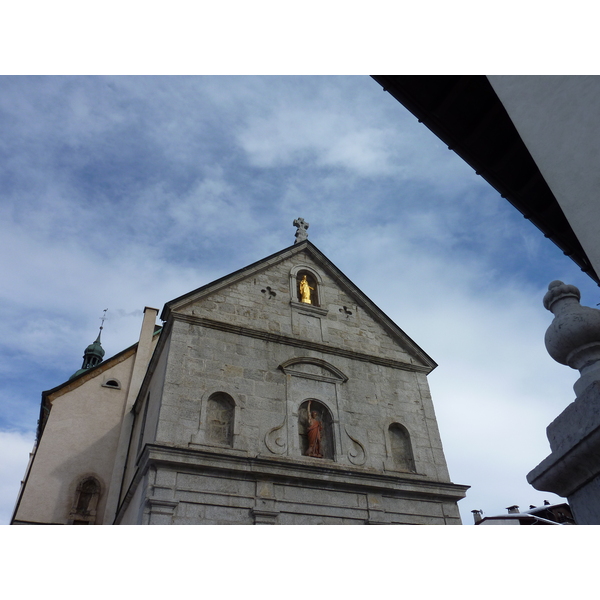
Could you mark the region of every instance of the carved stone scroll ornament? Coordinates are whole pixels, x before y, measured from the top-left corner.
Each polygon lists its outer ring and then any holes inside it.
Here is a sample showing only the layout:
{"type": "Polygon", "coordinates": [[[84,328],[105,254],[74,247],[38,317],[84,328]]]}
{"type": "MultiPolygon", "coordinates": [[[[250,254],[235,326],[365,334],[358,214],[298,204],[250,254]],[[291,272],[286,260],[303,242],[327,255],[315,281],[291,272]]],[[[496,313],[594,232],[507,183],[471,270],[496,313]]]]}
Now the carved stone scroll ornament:
{"type": "Polygon", "coordinates": [[[281,455],[285,453],[287,449],[287,441],[281,436],[285,434],[286,417],[281,424],[269,430],[265,436],[265,445],[270,452],[277,455],[281,455]]]}
{"type": "Polygon", "coordinates": [[[348,458],[351,463],[357,466],[363,465],[366,461],[366,450],[364,445],[353,435],[349,431],[347,426],[344,426],[345,431],[350,439],[354,444],[354,448],[351,448],[348,452],[348,458]]]}

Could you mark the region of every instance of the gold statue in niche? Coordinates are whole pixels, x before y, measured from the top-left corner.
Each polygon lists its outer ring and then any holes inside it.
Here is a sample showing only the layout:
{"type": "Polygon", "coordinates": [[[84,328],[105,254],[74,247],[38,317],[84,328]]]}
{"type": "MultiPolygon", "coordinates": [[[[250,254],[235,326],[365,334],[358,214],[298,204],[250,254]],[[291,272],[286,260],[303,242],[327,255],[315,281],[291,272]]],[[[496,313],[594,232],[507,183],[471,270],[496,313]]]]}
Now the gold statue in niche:
{"type": "Polygon", "coordinates": [[[310,286],[307,280],[307,276],[305,274],[299,284],[301,302],[305,303],[312,304],[311,296],[310,292],[315,289],[310,286]]]}

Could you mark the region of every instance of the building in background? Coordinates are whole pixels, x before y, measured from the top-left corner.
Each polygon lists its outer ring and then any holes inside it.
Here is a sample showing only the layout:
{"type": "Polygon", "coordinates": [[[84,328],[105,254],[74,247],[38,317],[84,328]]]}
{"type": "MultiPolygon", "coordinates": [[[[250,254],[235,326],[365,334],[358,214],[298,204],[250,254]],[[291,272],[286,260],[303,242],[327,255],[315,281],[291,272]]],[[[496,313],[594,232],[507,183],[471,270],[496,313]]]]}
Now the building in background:
{"type": "Polygon", "coordinates": [[[479,510],[472,511],[475,525],[574,525],[575,523],[570,507],[567,503],[553,504],[545,501],[543,506],[537,507],[531,505],[527,511],[519,511],[519,506],[515,505],[507,508],[507,514],[490,516],[483,516],[483,511],[479,510]]]}
{"type": "Polygon", "coordinates": [[[308,224],[299,218],[295,245],[167,303],[161,313],[162,329],[154,327],[158,311],[147,307],[138,344],[99,364],[100,336],[86,351],[83,368],[69,381],[43,394],[38,441],[20,493],[12,523],[105,524],[461,524],[457,504],[468,488],[450,481],[426,376],[437,364],[305,238],[308,224]]]}

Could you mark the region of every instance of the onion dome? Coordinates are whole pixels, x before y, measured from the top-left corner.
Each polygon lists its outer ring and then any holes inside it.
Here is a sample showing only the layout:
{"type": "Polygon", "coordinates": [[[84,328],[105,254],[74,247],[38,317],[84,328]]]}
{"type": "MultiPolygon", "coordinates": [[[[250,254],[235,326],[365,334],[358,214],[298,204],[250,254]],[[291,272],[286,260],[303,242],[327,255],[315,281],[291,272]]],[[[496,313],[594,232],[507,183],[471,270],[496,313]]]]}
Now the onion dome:
{"type": "MultiPolygon", "coordinates": [[[[72,379],[84,372],[96,366],[101,363],[105,354],[105,350],[102,348],[101,341],[101,334],[103,327],[103,323],[96,339],[96,340],[85,349],[83,359],[82,367],[69,378],[72,379]]],[[[103,316],[102,323],[104,322],[105,316],[103,316]]]]}

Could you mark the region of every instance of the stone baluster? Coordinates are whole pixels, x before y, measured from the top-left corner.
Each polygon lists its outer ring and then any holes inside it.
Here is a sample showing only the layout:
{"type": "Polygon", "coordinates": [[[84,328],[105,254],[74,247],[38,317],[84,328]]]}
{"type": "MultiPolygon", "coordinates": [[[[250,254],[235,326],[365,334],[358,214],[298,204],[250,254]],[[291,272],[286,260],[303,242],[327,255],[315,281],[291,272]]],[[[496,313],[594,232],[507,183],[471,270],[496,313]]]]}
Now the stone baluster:
{"type": "Polygon", "coordinates": [[[554,313],[554,318],[545,335],[546,348],[553,359],[580,371],[580,376],[574,385],[576,398],[547,428],[547,435],[552,453],[527,475],[528,482],[536,489],[555,493],[568,499],[577,524],[600,524],[600,310],[580,305],[580,291],[574,286],[553,280],[543,300],[545,308],[554,313]]]}
{"type": "Polygon", "coordinates": [[[600,310],[579,305],[580,293],[577,287],[565,284],[560,281],[553,281],[549,286],[548,290],[543,300],[545,308],[556,316],[545,334],[545,341],[546,347],[551,357],[558,362],[580,371],[580,377],[573,387],[578,397],[595,381],[600,381],[600,310]]]}

